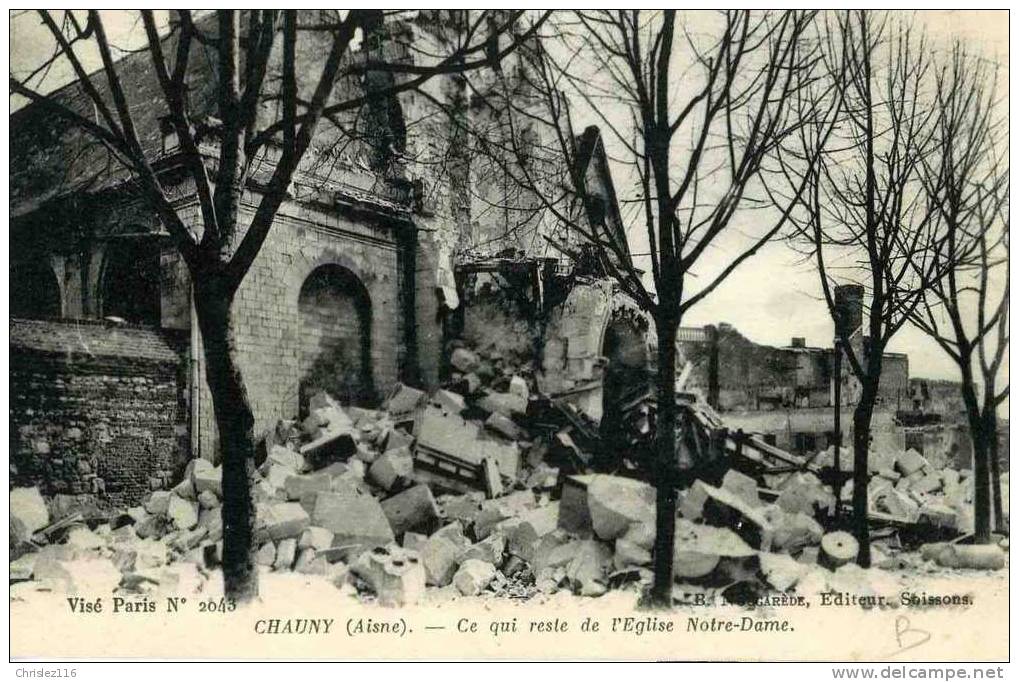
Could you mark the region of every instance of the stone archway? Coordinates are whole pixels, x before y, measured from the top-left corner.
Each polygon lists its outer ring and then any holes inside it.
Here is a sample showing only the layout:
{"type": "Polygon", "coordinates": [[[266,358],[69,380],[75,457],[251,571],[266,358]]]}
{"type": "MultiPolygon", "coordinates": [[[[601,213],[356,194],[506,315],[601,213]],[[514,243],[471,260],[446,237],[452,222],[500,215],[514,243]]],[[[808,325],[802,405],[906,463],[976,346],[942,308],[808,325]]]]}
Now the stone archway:
{"type": "Polygon", "coordinates": [[[371,303],[367,290],[354,273],[339,264],[325,264],[314,269],[301,286],[298,302],[299,316],[299,397],[301,414],[305,413],[308,400],[316,391],[325,391],[344,403],[371,404],[376,397],[372,376],[371,349],[371,303]]]}
{"type": "Polygon", "coordinates": [[[10,279],[10,292],[9,296],[10,316],[22,318],[59,318],[62,314],[61,292],[58,280],[52,268],[43,260],[33,259],[11,264],[9,273],[10,279]]]}
{"type": "Polygon", "coordinates": [[[160,261],[161,248],[155,239],[122,239],[110,242],[106,250],[100,276],[100,308],[102,317],[118,317],[129,323],[159,327],[161,320],[160,261]]]}
{"type": "Polygon", "coordinates": [[[620,407],[651,388],[652,368],[651,348],[649,341],[650,324],[647,317],[633,306],[613,308],[605,325],[602,337],[601,356],[607,360],[603,371],[602,394],[603,430],[612,433],[622,426],[614,420],[621,415],[620,407]]]}

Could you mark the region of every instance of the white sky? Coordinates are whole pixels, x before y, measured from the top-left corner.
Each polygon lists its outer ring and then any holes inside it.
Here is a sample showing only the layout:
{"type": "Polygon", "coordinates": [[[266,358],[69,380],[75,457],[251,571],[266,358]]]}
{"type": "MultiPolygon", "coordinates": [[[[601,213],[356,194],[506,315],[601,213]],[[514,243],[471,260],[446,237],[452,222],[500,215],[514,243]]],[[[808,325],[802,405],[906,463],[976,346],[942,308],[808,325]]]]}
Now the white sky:
{"type": "MultiPolygon", "coordinates": [[[[725,321],[735,325],[743,334],[760,343],[787,345],[792,336],[805,336],[809,345],[828,346],[832,337],[832,326],[820,294],[817,275],[812,266],[784,244],[776,243],[765,247],[687,315],[683,325],[700,325],[725,321]]],[[[1008,12],[944,11],[917,12],[917,17],[927,28],[934,40],[935,50],[945,50],[955,38],[964,40],[1001,64],[1007,102],[1008,56],[1008,12]]],[[[15,75],[32,69],[49,56],[52,44],[47,31],[33,12],[11,12],[10,51],[11,68],[15,75]]],[[[947,356],[921,332],[907,326],[892,341],[889,350],[909,353],[911,376],[957,379],[958,370],[947,356]]],[[[136,14],[106,10],[103,14],[112,43],[129,48],[139,47],[144,39],[144,33],[136,14]]],[[[45,89],[52,89],[70,80],[69,66],[63,64],[55,67],[48,76],[45,89]]],[[[706,255],[704,270],[722,263],[731,255],[722,248],[716,248],[706,255]]],[[[99,66],[97,55],[83,54],[87,69],[99,66]]],[[[631,247],[634,252],[647,251],[638,236],[631,247]]],[[[15,108],[21,104],[12,98],[11,103],[15,108]]],[[[165,14],[161,12],[156,15],[165,22],[165,14]]],[[[598,121],[581,121],[582,126],[598,121]]],[[[622,174],[616,172],[617,185],[622,174]]]]}

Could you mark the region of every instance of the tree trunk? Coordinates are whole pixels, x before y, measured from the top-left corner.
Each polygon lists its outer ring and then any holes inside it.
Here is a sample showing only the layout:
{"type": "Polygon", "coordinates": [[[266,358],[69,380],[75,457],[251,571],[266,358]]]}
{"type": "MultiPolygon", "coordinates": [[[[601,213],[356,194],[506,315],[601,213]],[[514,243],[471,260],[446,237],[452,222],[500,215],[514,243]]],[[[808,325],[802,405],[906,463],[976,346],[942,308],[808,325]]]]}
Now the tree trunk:
{"type": "Polygon", "coordinates": [[[871,423],[877,396],[877,388],[875,379],[866,377],[860,399],[854,411],[853,420],[853,444],[854,466],[853,476],[852,517],[853,533],[859,543],[858,563],[861,567],[870,568],[870,550],[868,512],[868,494],[869,480],[868,461],[871,423]]]}
{"type": "Polygon", "coordinates": [[[962,391],[964,404],[966,409],[973,451],[974,500],[973,504],[974,524],[974,543],[979,544],[986,544],[990,542],[991,522],[991,507],[989,453],[988,435],[986,431],[986,421],[980,407],[975,391],[973,379],[964,368],[963,372],[962,391]]]}
{"type": "Polygon", "coordinates": [[[990,542],[991,524],[991,509],[989,451],[984,421],[981,416],[970,415],[970,428],[973,447],[974,497],[974,544],[986,544],[990,542]]]}
{"type": "Polygon", "coordinates": [[[1001,478],[997,432],[997,416],[992,405],[987,422],[987,449],[990,468],[993,526],[995,532],[1004,532],[1004,519],[1002,505],[1002,497],[1001,478]]]}
{"type": "Polygon", "coordinates": [[[254,417],[238,363],[232,314],[233,289],[219,284],[216,276],[195,276],[195,306],[204,349],[206,379],[210,390],[218,431],[222,465],[223,574],[225,594],[240,603],[248,602],[258,595],[258,586],[253,537],[255,511],[251,493],[255,474],[254,417]]]}
{"type": "Polygon", "coordinates": [[[672,607],[673,561],[677,496],[675,484],[677,412],[675,401],[676,361],[676,343],[679,320],[656,320],[658,340],[657,397],[655,482],[656,488],[656,528],[654,566],[654,583],[651,599],[653,607],[668,608],[672,607]]]}

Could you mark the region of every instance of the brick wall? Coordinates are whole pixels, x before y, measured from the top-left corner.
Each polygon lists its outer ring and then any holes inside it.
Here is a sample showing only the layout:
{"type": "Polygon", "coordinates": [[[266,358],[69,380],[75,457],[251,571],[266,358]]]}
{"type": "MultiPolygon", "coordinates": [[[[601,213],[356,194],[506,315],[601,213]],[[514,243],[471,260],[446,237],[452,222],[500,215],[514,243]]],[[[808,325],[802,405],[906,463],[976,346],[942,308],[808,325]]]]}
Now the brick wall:
{"type": "MultiPolygon", "coordinates": [[[[321,342],[326,313],[307,328],[302,324],[300,292],[307,279],[320,266],[337,266],[348,272],[365,291],[370,306],[367,355],[372,388],[382,396],[400,379],[400,347],[405,341],[399,297],[399,269],[396,230],[413,229],[407,224],[362,216],[348,216],[334,208],[290,202],[282,208],[267,239],[237,293],[234,305],[240,364],[256,420],[256,435],[274,426],[278,419],[298,417],[303,352],[321,342]]],[[[216,432],[210,394],[202,371],[200,351],[197,379],[197,443],[200,455],[214,461],[218,460],[216,432]]],[[[352,321],[332,324],[330,335],[351,335],[356,328],[352,321]]],[[[242,220],[251,220],[251,205],[243,209],[242,220]]],[[[343,303],[336,303],[334,313],[342,316],[343,303]]]]}
{"type": "Polygon", "coordinates": [[[12,485],[26,486],[39,485],[44,496],[71,495],[91,499],[103,507],[137,504],[150,490],[169,485],[187,457],[186,411],[183,407],[182,343],[178,335],[137,327],[118,327],[96,322],[10,320],[10,468],[12,485]]]}

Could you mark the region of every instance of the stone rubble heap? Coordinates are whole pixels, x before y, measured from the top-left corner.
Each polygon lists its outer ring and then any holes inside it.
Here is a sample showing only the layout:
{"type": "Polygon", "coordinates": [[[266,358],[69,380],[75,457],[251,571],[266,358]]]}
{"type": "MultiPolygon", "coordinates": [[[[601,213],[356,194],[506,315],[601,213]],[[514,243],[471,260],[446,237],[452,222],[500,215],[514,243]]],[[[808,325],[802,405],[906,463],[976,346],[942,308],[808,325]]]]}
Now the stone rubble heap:
{"type": "MultiPolygon", "coordinates": [[[[581,415],[563,408],[552,410],[527,377],[463,347],[451,352],[452,381],[432,394],[399,385],[379,411],[341,405],[324,393],[313,396],[303,422],[282,421],[267,438],[252,492],[255,515],[256,562],[264,570],[315,575],[389,606],[417,603],[425,599],[485,595],[523,598],[565,590],[590,598],[622,586],[646,587],[651,582],[656,518],[654,488],[640,480],[604,474],[566,474],[587,457],[576,443],[591,435],[581,415]]],[[[181,481],[171,490],[153,492],[142,505],[97,520],[71,514],[54,522],[37,488],[11,491],[11,589],[72,591],[84,563],[91,576],[104,576],[111,590],[140,594],[208,578],[223,560],[222,469],[200,458],[189,463],[181,481]]],[[[731,601],[773,591],[835,588],[849,580],[865,591],[869,573],[852,564],[858,547],[848,533],[825,533],[819,522],[835,502],[831,492],[811,473],[797,472],[768,483],[778,497],[765,502],[754,479],[731,468],[718,487],[699,480],[681,494],[673,555],[677,593],[719,590],[731,601]]],[[[917,453],[907,450],[876,466],[870,496],[877,509],[898,516],[930,517],[961,529],[973,488],[966,472],[934,471],[917,453]]],[[[963,545],[944,544],[916,559],[953,567],[997,568],[1004,564],[1004,551],[994,546],[974,560],[963,545]]],[[[903,562],[892,543],[875,544],[876,565],[893,569],[903,562]]]]}

